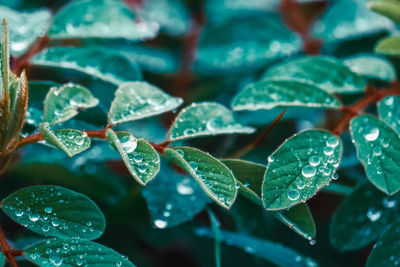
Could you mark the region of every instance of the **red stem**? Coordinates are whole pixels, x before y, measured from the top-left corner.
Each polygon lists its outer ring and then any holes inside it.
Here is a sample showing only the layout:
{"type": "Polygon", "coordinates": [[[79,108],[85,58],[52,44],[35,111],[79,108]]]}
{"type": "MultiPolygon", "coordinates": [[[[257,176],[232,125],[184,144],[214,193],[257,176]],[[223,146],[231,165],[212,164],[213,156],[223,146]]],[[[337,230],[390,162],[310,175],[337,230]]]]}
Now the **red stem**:
{"type": "Polygon", "coordinates": [[[17,261],[16,261],[15,257],[23,255],[23,251],[15,250],[11,248],[7,241],[4,233],[1,227],[0,228],[0,243],[2,250],[2,252],[9,262],[12,267],[18,267],[17,261]]]}

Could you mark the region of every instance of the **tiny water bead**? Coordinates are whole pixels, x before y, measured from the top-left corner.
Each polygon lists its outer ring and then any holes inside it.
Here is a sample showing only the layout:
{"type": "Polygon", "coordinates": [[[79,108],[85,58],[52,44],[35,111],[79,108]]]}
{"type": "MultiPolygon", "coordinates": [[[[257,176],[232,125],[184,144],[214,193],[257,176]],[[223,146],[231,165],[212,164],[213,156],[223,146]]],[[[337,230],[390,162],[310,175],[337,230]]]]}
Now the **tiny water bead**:
{"type": "Polygon", "coordinates": [[[374,156],[380,156],[382,153],[382,147],[378,145],[378,146],[373,147],[373,152],[374,156]]]}
{"type": "Polygon", "coordinates": [[[154,221],[154,224],[156,228],[162,229],[166,228],[168,223],[167,222],[167,221],[159,219],[158,219],[154,221]]]}
{"type": "Polygon", "coordinates": [[[339,141],[338,137],[334,136],[332,136],[326,141],[326,145],[333,148],[337,147],[339,145],[339,141]]]}
{"type": "Polygon", "coordinates": [[[367,216],[371,222],[374,222],[380,219],[382,215],[382,211],[374,208],[369,208],[367,212],[367,216]]]}
{"type": "Polygon", "coordinates": [[[323,153],[327,156],[333,155],[334,151],[334,148],[329,146],[327,146],[323,148],[323,153]]]}
{"type": "Polygon", "coordinates": [[[319,156],[315,155],[313,156],[311,156],[309,160],[309,164],[312,166],[314,166],[314,167],[319,165],[321,161],[321,158],[319,156]]]}
{"type": "Polygon", "coordinates": [[[288,194],[288,199],[292,201],[295,201],[299,199],[300,195],[299,191],[294,189],[290,189],[292,190],[289,190],[287,194],[288,194]]]}
{"type": "Polygon", "coordinates": [[[135,138],[131,135],[126,135],[119,139],[123,151],[127,153],[131,153],[135,150],[137,146],[137,142],[135,138]]]}
{"type": "Polygon", "coordinates": [[[274,158],[271,154],[268,158],[268,161],[269,163],[274,162],[274,158]]]}
{"type": "Polygon", "coordinates": [[[379,129],[377,127],[371,126],[367,126],[364,130],[363,135],[365,139],[365,140],[370,141],[374,141],[378,138],[379,134],[379,129]]]}
{"type": "Polygon", "coordinates": [[[314,166],[310,165],[307,165],[302,168],[302,175],[307,178],[309,178],[315,176],[316,172],[316,168],[314,166]]]}

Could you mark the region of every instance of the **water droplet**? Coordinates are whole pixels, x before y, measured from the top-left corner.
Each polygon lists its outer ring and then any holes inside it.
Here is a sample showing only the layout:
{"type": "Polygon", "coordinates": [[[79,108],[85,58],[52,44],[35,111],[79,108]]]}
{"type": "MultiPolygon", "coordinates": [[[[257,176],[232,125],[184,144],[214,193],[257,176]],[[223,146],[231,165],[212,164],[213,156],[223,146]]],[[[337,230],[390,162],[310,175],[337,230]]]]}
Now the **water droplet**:
{"type": "Polygon", "coordinates": [[[163,220],[158,219],[154,221],[154,225],[158,228],[161,229],[163,229],[167,227],[167,222],[163,220]]]}
{"type": "Polygon", "coordinates": [[[135,139],[132,135],[124,135],[119,141],[121,145],[123,151],[127,153],[131,153],[132,152],[136,149],[137,145],[137,141],[135,139]]]}
{"type": "Polygon", "coordinates": [[[136,163],[138,163],[142,162],[143,158],[144,157],[140,154],[135,154],[133,158],[136,163]]]}
{"type": "Polygon", "coordinates": [[[294,201],[298,199],[299,199],[300,195],[299,191],[294,189],[290,189],[292,190],[289,190],[287,194],[288,194],[288,199],[292,201],[294,201]]]}
{"type": "Polygon", "coordinates": [[[300,189],[300,190],[305,188],[305,182],[304,181],[300,179],[301,180],[298,180],[296,184],[298,189],[300,189]]]}
{"type": "Polygon", "coordinates": [[[326,141],[326,145],[333,148],[337,147],[339,144],[339,140],[337,136],[332,136],[326,141]]]}
{"type": "Polygon", "coordinates": [[[322,159],[318,156],[314,155],[315,156],[311,156],[309,160],[309,164],[312,166],[314,166],[314,167],[319,165],[321,160],[322,159]]]}
{"type": "Polygon", "coordinates": [[[30,213],[29,218],[32,222],[34,222],[38,221],[40,217],[39,216],[38,214],[31,214],[30,213]]]}
{"type": "Polygon", "coordinates": [[[20,217],[25,213],[21,210],[16,210],[15,213],[16,216],[20,217]]]}
{"type": "Polygon", "coordinates": [[[384,198],[382,201],[383,206],[387,208],[392,208],[396,206],[397,202],[396,200],[392,200],[388,198],[384,198]]]}
{"type": "Polygon", "coordinates": [[[316,170],[314,166],[311,165],[307,165],[302,168],[302,175],[307,178],[315,176],[316,172],[316,170]]]}
{"type": "Polygon", "coordinates": [[[382,214],[382,211],[378,210],[374,208],[369,208],[367,212],[367,217],[369,218],[371,222],[375,222],[375,221],[379,220],[382,214]]]}
{"type": "Polygon", "coordinates": [[[325,146],[327,147],[324,147],[323,152],[326,156],[329,156],[333,154],[334,152],[334,148],[329,146],[325,146]]]}
{"type": "Polygon", "coordinates": [[[45,207],[44,211],[49,214],[52,213],[53,209],[52,207],[45,207]]]}
{"type": "Polygon", "coordinates": [[[186,195],[193,194],[194,191],[192,187],[189,186],[182,183],[178,183],[177,186],[177,190],[179,194],[186,195]]]}
{"type": "Polygon", "coordinates": [[[332,179],[334,180],[338,180],[339,176],[338,173],[334,172],[332,175],[332,179]]]}
{"type": "Polygon", "coordinates": [[[144,164],[140,164],[138,167],[139,172],[141,173],[145,173],[147,170],[147,166],[144,164]]]}
{"type": "Polygon", "coordinates": [[[268,158],[268,162],[270,162],[270,163],[274,161],[274,158],[271,154],[268,158]]]}
{"type": "Polygon", "coordinates": [[[380,146],[375,146],[373,149],[373,154],[376,156],[380,156],[382,153],[382,147],[380,146]]]}
{"type": "Polygon", "coordinates": [[[367,126],[364,131],[363,134],[365,140],[370,141],[374,141],[378,138],[379,134],[379,129],[376,127],[371,126],[367,126]]]}

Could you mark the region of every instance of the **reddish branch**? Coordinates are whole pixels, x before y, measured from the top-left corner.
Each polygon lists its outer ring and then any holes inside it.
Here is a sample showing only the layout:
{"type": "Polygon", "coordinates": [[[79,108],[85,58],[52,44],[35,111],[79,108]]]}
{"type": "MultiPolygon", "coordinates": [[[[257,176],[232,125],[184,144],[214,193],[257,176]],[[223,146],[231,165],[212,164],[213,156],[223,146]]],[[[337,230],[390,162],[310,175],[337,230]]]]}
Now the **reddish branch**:
{"type": "Polygon", "coordinates": [[[12,249],[10,245],[8,243],[5,237],[5,235],[1,227],[0,228],[0,244],[2,249],[1,251],[7,259],[12,267],[18,267],[17,261],[16,261],[15,257],[23,255],[23,251],[16,250],[12,249]]]}

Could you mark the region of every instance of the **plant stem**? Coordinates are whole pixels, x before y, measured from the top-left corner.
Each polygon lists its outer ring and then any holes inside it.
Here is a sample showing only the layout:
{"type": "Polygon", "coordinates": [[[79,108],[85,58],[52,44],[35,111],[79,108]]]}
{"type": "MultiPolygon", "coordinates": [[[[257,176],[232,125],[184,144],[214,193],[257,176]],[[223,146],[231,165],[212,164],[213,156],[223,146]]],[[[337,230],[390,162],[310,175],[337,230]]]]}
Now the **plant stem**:
{"type": "Polygon", "coordinates": [[[8,243],[5,237],[5,235],[1,227],[0,228],[0,243],[2,250],[2,252],[9,262],[12,267],[18,267],[17,261],[16,261],[15,257],[23,254],[23,251],[13,250],[8,243]]]}

